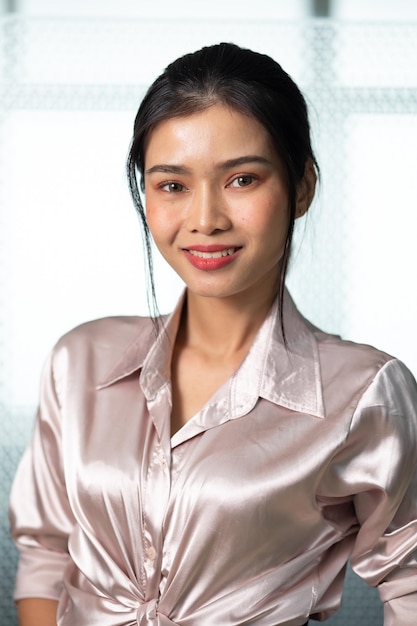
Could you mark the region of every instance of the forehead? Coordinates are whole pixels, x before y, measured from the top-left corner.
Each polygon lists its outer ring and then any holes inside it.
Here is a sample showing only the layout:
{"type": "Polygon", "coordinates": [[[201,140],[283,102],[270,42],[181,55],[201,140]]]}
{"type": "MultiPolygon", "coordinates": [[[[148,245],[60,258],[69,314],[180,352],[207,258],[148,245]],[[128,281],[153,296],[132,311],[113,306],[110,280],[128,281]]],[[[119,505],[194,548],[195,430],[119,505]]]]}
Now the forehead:
{"type": "Polygon", "coordinates": [[[150,132],[145,143],[145,159],[148,167],[150,161],[157,160],[164,156],[169,159],[184,158],[216,157],[235,158],[247,154],[258,153],[271,156],[275,151],[269,134],[262,124],[254,117],[221,104],[216,104],[205,109],[186,116],[170,118],[158,123],[150,132]]]}

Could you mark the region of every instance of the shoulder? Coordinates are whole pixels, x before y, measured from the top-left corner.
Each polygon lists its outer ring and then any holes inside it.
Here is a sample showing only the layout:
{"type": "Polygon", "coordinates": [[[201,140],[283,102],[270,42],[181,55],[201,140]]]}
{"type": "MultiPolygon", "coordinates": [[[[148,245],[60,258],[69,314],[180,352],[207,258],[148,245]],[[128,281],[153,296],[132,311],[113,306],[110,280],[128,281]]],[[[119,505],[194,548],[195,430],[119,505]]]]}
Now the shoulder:
{"type": "Polygon", "coordinates": [[[75,327],[63,335],[56,344],[56,348],[67,347],[81,343],[95,345],[111,345],[114,347],[124,343],[128,344],[143,333],[148,333],[152,326],[152,318],[136,316],[115,316],[97,319],[85,322],[75,327]]]}
{"type": "Polygon", "coordinates": [[[111,350],[116,357],[117,351],[121,351],[138,338],[148,336],[153,330],[153,324],[151,319],[147,317],[131,316],[115,316],[97,319],[80,324],[63,335],[56,344],[55,349],[58,352],[63,349],[72,349],[80,347],[107,350],[111,350]]]}
{"type": "Polygon", "coordinates": [[[393,356],[370,345],[349,341],[313,328],[313,332],[317,342],[323,388],[327,394],[350,389],[352,393],[351,400],[354,405],[363,398],[372,405],[381,404],[385,406],[399,407],[406,396],[414,398],[413,402],[417,401],[417,388],[413,375],[401,361],[393,356]]]}
{"type": "Polygon", "coordinates": [[[317,329],[312,330],[317,343],[321,363],[325,366],[329,365],[336,371],[348,371],[354,368],[356,372],[364,370],[375,373],[390,361],[395,360],[395,357],[371,345],[356,342],[344,339],[339,336],[326,333],[317,329]]]}
{"type": "Polygon", "coordinates": [[[324,392],[329,384],[333,386],[339,385],[339,389],[342,394],[344,390],[359,391],[367,386],[381,369],[394,358],[385,352],[372,346],[343,339],[337,335],[328,333],[317,327],[302,315],[290,298],[288,298],[287,305],[289,323],[292,334],[291,338],[299,352],[305,356],[307,361],[315,362],[316,376],[320,376],[324,392]]]}
{"type": "Polygon", "coordinates": [[[151,318],[135,316],[119,316],[102,318],[84,323],[74,328],[61,337],[54,347],[51,354],[52,366],[57,378],[70,375],[77,379],[82,375],[97,386],[117,364],[121,362],[128,352],[133,364],[139,369],[156,337],[154,325],[151,318]]]}

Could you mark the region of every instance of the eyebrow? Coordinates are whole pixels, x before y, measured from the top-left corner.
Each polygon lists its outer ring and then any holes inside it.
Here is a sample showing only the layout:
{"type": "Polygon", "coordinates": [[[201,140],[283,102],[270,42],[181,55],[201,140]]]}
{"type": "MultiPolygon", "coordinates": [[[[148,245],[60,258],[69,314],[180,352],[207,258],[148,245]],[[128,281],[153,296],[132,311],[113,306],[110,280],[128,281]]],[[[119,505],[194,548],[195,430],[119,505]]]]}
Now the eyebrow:
{"type": "Polygon", "coordinates": [[[157,172],[162,173],[166,173],[182,175],[186,175],[192,173],[189,169],[184,166],[171,164],[158,164],[153,166],[145,171],[145,176],[157,172]]]}
{"type": "Polygon", "coordinates": [[[259,163],[265,165],[272,165],[272,162],[266,158],[258,155],[248,155],[232,159],[230,159],[220,164],[219,163],[219,168],[223,170],[231,169],[243,165],[253,163],[259,163]]]}
{"type": "MultiPolygon", "coordinates": [[[[260,164],[272,166],[272,162],[266,158],[258,155],[249,155],[231,159],[229,159],[216,166],[219,170],[226,170],[252,163],[260,163],[260,164]]],[[[166,173],[180,175],[187,175],[191,173],[191,170],[185,166],[172,164],[157,164],[146,170],[145,171],[145,175],[156,173],[166,173]]]]}

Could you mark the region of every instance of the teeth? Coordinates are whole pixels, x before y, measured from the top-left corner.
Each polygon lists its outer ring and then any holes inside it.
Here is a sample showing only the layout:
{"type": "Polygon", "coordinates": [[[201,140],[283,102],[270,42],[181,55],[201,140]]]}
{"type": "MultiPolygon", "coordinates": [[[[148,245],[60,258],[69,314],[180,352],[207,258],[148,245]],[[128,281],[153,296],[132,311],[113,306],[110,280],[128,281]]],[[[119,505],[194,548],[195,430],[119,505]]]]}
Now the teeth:
{"type": "Polygon", "coordinates": [[[197,257],[206,259],[215,258],[219,258],[231,255],[236,251],[236,248],[228,248],[230,249],[225,249],[220,251],[212,252],[205,252],[189,249],[188,252],[197,257]]]}

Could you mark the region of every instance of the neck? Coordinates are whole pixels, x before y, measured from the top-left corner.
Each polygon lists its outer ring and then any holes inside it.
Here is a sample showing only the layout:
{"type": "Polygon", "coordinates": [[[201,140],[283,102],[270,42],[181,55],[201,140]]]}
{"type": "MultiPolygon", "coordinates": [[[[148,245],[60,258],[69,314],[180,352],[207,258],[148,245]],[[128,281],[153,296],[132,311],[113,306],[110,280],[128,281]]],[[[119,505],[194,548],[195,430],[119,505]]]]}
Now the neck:
{"type": "Polygon", "coordinates": [[[203,297],[187,292],[187,297],[181,324],[181,341],[188,346],[197,346],[208,353],[220,357],[226,357],[237,353],[249,347],[266,317],[277,294],[269,295],[255,301],[242,297],[219,298],[203,297]]]}

